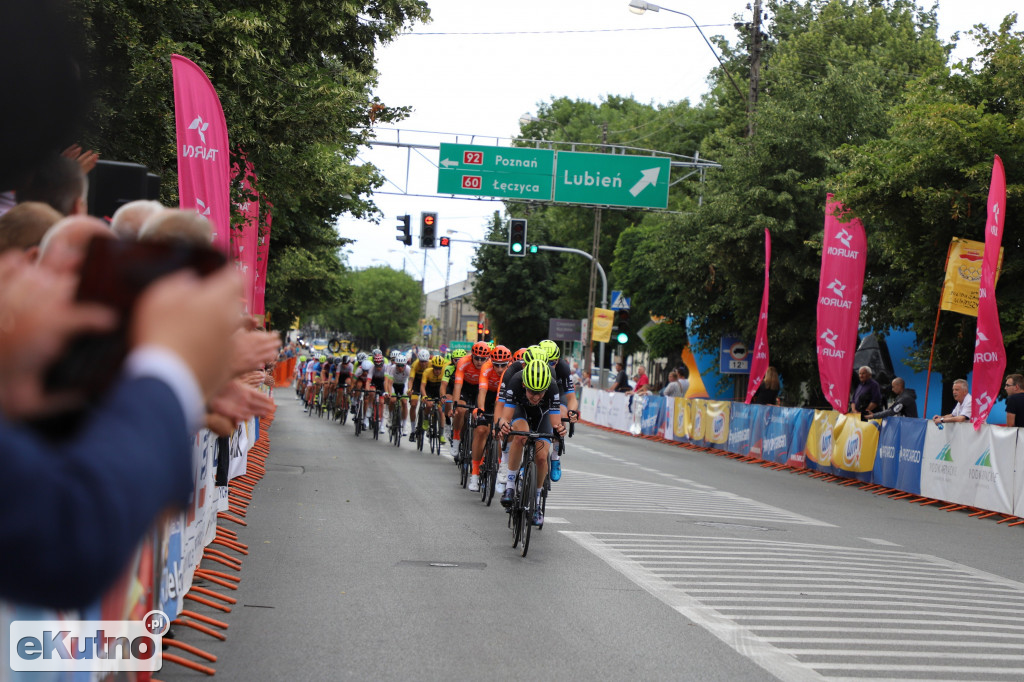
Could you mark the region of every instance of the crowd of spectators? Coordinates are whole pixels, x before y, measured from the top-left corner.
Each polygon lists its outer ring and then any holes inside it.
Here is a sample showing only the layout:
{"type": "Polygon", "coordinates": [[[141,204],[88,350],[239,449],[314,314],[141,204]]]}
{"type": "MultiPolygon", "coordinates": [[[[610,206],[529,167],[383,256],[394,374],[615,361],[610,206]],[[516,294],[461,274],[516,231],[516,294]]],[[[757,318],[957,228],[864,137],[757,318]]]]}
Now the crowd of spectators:
{"type": "Polygon", "coordinates": [[[144,534],[163,511],[186,505],[192,492],[192,445],[196,431],[205,427],[227,435],[242,421],[272,409],[272,399],[255,388],[266,381],[266,365],[277,357],[279,337],[256,329],[254,320],[243,316],[241,280],[230,265],[204,277],[187,269],[161,278],[145,288],[123,320],[113,307],[76,300],[79,277],[89,243],[95,239],[177,240],[209,248],[210,224],[198,215],[149,203],[124,206],[113,218],[114,229],[104,220],[87,215],[88,174],[98,154],[71,146],[83,106],[81,75],[87,68],[75,59],[70,46],[77,44],[64,4],[56,0],[14,0],[0,4],[0,22],[6,35],[0,42],[0,88],[8,105],[0,108],[0,554],[0,600],[64,609],[90,603],[114,581],[144,534]],[[55,433],[39,426],[60,418],[69,405],[48,387],[47,375],[78,336],[122,329],[130,350],[110,388],[76,411],[75,428],[55,433]]]}

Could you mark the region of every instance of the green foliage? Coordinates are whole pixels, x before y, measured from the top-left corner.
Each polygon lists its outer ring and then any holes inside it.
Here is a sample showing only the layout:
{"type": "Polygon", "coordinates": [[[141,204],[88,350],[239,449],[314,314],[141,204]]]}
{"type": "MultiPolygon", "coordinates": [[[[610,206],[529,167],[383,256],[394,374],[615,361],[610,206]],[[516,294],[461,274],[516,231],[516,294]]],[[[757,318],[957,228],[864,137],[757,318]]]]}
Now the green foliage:
{"type": "Polygon", "coordinates": [[[386,348],[411,341],[418,331],[418,323],[422,306],[422,294],[419,282],[407,273],[384,266],[348,272],[343,281],[351,292],[351,299],[341,308],[331,308],[322,319],[328,327],[341,330],[351,335],[358,346],[364,349],[374,347],[386,348]]]}
{"type": "Polygon", "coordinates": [[[363,217],[376,213],[368,194],[383,181],[373,166],[355,163],[356,148],[371,136],[370,123],[400,120],[407,110],[382,105],[371,93],[375,85],[374,56],[377,44],[388,42],[414,22],[428,20],[428,10],[423,0],[262,0],[242,4],[225,0],[195,0],[184,3],[141,3],[128,0],[71,0],[76,21],[83,26],[88,62],[86,80],[94,95],[83,145],[98,150],[105,159],[139,162],[162,176],[161,200],[170,205],[178,203],[170,54],[179,53],[197,63],[208,74],[223,104],[235,162],[243,151],[254,164],[263,198],[261,215],[274,205],[267,285],[267,308],[281,325],[297,316],[314,313],[328,303],[340,303],[342,266],[337,254],[342,243],[333,226],[343,212],[363,217]]]}
{"type": "MultiPolygon", "coordinates": [[[[482,245],[478,250],[473,262],[477,275],[474,285],[473,303],[477,309],[486,311],[493,338],[510,348],[514,349],[536,343],[548,335],[548,318],[556,317],[554,301],[555,294],[551,276],[559,262],[548,251],[519,257],[508,256],[507,246],[482,245]]],[[[508,226],[496,211],[487,239],[506,243],[508,239],[508,226]]],[[[544,225],[536,224],[530,219],[527,235],[529,242],[547,243],[544,225]]]]}

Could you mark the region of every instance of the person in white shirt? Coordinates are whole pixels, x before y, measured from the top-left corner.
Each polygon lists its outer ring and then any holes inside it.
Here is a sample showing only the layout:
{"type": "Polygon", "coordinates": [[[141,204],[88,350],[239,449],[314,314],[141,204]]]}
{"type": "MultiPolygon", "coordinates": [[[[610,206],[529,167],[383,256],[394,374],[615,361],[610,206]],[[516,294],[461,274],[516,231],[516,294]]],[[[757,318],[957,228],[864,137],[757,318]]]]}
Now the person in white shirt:
{"type": "Polygon", "coordinates": [[[937,415],[933,418],[933,422],[937,424],[942,423],[970,421],[972,414],[972,398],[968,391],[968,385],[966,379],[956,379],[953,384],[952,391],[957,403],[950,414],[946,415],[937,415]]]}

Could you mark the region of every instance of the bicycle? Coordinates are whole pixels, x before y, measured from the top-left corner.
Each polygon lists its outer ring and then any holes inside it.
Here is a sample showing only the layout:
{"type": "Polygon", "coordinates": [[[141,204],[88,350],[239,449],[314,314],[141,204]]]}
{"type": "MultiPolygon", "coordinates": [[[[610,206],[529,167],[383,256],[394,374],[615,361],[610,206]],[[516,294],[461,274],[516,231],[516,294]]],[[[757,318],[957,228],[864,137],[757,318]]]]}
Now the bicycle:
{"type": "MultiPolygon", "coordinates": [[[[402,431],[402,426],[401,405],[397,399],[389,406],[389,419],[388,426],[390,442],[396,447],[400,446],[402,431]]],[[[407,396],[400,396],[399,400],[407,399],[407,396]]]]}
{"type": "Polygon", "coordinates": [[[365,406],[363,396],[363,394],[370,392],[363,389],[362,389],[352,391],[355,395],[355,413],[353,418],[355,429],[355,435],[358,437],[362,431],[365,414],[365,406]]]}
{"type": "MultiPolygon", "coordinates": [[[[535,457],[536,441],[540,439],[557,439],[562,443],[563,439],[554,434],[530,431],[518,431],[512,430],[505,439],[521,435],[527,439],[523,449],[523,458],[516,484],[513,502],[509,509],[509,525],[513,531],[513,549],[522,542],[522,551],[521,556],[525,557],[528,551],[534,512],[538,505],[542,515],[546,506],[547,491],[550,490],[549,475],[542,486],[540,500],[537,495],[537,474],[535,457]]],[[[563,422],[569,421],[566,417],[563,422]]],[[[542,528],[542,523],[538,528],[542,528]]]]}
{"type": "Polygon", "coordinates": [[[464,488],[468,487],[468,482],[471,471],[472,459],[472,440],[473,427],[475,425],[471,407],[465,403],[460,403],[455,407],[462,408],[467,408],[461,431],[459,443],[459,449],[455,458],[455,464],[459,466],[460,480],[460,485],[464,488]]]}
{"type": "Polygon", "coordinates": [[[344,387],[339,387],[340,399],[340,404],[336,405],[336,412],[334,418],[338,420],[342,426],[347,422],[350,405],[350,402],[348,396],[348,390],[344,387]]]}
{"type": "Polygon", "coordinates": [[[484,448],[484,454],[480,468],[481,501],[490,506],[494,496],[499,470],[499,461],[501,453],[501,444],[495,428],[495,421],[492,414],[484,414],[484,418],[491,419],[491,427],[484,448]]]}
{"type": "Polygon", "coordinates": [[[325,409],[325,413],[327,414],[329,421],[333,421],[335,416],[336,411],[337,389],[332,386],[327,395],[325,409]]]}
{"type": "Polygon", "coordinates": [[[438,456],[441,454],[441,438],[443,431],[443,418],[440,411],[439,400],[434,400],[432,404],[428,417],[429,426],[428,435],[429,444],[431,452],[438,456]]]}
{"type": "Polygon", "coordinates": [[[381,429],[382,396],[378,391],[367,391],[375,394],[372,410],[370,416],[370,428],[373,434],[373,439],[378,441],[381,429]]]}

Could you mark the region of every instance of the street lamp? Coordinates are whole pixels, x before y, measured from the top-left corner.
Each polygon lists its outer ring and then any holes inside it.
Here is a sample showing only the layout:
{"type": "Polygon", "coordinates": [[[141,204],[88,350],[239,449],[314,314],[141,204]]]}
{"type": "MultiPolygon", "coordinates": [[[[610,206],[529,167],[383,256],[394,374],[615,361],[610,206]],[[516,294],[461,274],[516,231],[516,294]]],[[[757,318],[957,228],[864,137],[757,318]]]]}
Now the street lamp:
{"type": "Polygon", "coordinates": [[[733,78],[728,69],[708,39],[695,19],[689,14],[676,10],[650,3],[643,0],[630,0],[629,5],[629,9],[633,14],[641,15],[648,11],[656,12],[663,9],[667,12],[678,14],[687,18],[691,21],[702,37],[707,45],[718,61],[733,87],[737,92],[741,99],[747,100],[733,78]]]}

